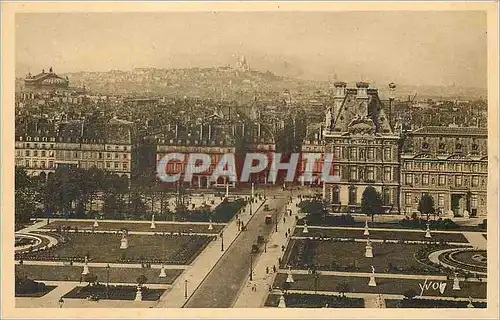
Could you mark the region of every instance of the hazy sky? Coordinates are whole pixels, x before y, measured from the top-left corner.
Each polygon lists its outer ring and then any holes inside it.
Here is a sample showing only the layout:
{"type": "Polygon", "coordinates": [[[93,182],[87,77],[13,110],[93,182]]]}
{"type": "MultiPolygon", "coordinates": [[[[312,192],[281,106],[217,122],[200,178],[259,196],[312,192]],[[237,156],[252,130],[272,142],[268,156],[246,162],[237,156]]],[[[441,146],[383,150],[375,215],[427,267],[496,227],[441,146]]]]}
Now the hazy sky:
{"type": "Polygon", "coordinates": [[[448,85],[486,87],[487,57],[486,14],[481,12],[455,12],[235,12],[133,13],[25,13],[16,15],[16,74],[23,77],[29,69],[34,74],[53,66],[56,72],[101,71],[139,67],[179,68],[196,66],[205,67],[235,64],[238,56],[245,55],[252,68],[264,71],[268,69],[281,75],[320,80],[333,79],[335,75],[341,80],[352,81],[361,79],[383,83],[391,82],[422,85],[448,85]]]}

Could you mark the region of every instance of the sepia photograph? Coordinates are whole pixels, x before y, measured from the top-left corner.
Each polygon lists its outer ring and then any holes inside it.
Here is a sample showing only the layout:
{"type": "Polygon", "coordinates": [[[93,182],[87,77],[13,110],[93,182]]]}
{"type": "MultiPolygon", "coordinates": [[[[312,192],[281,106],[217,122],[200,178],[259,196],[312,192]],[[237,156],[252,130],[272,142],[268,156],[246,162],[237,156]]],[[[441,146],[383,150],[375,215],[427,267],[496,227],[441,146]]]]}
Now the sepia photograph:
{"type": "MultiPolygon", "coordinates": [[[[9,280],[12,291],[2,290],[2,299],[9,299],[9,308],[23,310],[22,316],[56,316],[72,309],[75,317],[85,316],[74,308],[98,309],[94,313],[118,309],[199,309],[200,314],[217,309],[243,308],[260,309],[259,316],[289,310],[334,318],[369,308],[385,309],[385,318],[402,309],[429,311],[427,318],[498,315],[498,31],[498,3],[488,2],[468,8],[465,3],[411,11],[411,4],[384,10],[380,7],[361,7],[363,2],[314,8],[305,3],[278,3],[255,10],[260,4],[178,4],[173,7],[130,7],[108,3],[94,4],[97,10],[62,2],[44,8],[43,3],[3,8],[2,15],[9,13],[11,30],[2,30],[3,88],[12,94],[2,97],[2,160],[2,209],[2,282],[9,280]]],[[[258,317],[256,311],[236,312],[233,317],[258,317]]],[[[148,313],[122,311],[121,315],[141,317],[148,313]]],[[[371,311],[362,317],[379,317],[371,311]]]]}

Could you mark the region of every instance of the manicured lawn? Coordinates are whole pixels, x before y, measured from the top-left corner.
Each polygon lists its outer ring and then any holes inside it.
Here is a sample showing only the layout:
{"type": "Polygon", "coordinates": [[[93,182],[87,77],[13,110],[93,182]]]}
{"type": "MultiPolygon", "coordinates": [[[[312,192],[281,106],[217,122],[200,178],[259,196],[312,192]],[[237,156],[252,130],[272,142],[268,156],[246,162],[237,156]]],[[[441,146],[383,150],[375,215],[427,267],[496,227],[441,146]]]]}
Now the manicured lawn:
{"type": "MultiPolygon", "coordinates": [[[[374,293],[399,294],[403,295],[407,290],[414,289],[419,296],[421,289],[419,284],[424,284],[425,280],[380,278],[376,278],[377,287],[368,287],[369,277],[350,277],[338,276],[320,275],[317,282],[317,291],[330,291],[339,292],[338,285],[344,282],[348,284],[348,288],[347,293],[351,292],[360,293],[374,293]]],[[[461,290],[458,291],[452,290],[453,280],[447,281],[446,289],[441,296],[439,290],[435,290],[431,287],[424,292],[423,296],[436,296],[459,297],[466,298],[470,296],[473,298],[486,298],[486,291],[487,284],[478,282],[460,282],[461,290]]],[[[293,276],[294,281],[288,289],[293,290],[316,290],[315,285],[315,279],[314,275],[307,274],[303,275],[298,274],[293,276]]],[[[278,274],[274,283],[274,287],[283,289],[287,274],[278,274]]]]}
{"type": "MultiPolygon", "coordinates": [[[[305,219],[310,226],[335,226],[358,227],[364,227],[365,222],[358,221],[352,222],[345,219],[337,218],[340,216],[332,216],[325,219],[316,219],[309,217],[305,219]]],[[[405,221],[395,222],[377,222],[375,217],[375,223],[369,222],[369,226],[373,228],[403,229],[414,230],[425,230],[426,226],[426,222],[422,221],[419,223],[412,224],[412,222],[405,221]]],[[[480,225],[474,226],[446,225],[443,223],[431,221],[431,230],[453,230],[457,231],[480,232],[485,232],[487,229],[480,225]]],[[[300,219],[298,224],[302,225],[304,219],[300,219]]]]}
{"type": "MultiPolygon", "coordinates": [[[[285,258],[284,266],[289,265],[296,269],[307,269],[314,266],[320,270],[327,270],[361,272],[371,272],[371,266],[375,266],[376,272],[385,273],[406,273],[421,274],[430,273],[439,274],[440,272],[435,268],[423,264],[416,260],[415,256],[420,249],[427,249],[428,245],[418,244],[372,243],[374,258],[364,258],[365,243],[353,242],[337,242],[325,240],[291,240],[289,243],[285,258]]],[[[433,249],[444,249],[449,248],[448,246],[434,246],[433,249]]]]}
{"type": "Polygon", "coordinates": [[[117,234],[81,233],[70,233],[65,235],[68,240],[66,243],[61,243],[47,250],[42,252],[26,254],[26,260],[31,257],[37,260],[70,260],[76,257],[81,258],[88,254],[91,262],[138,262],[143,261],[156,262],[160,261],[171,264],[189,264],[203,249],[213,238],[213,236],[186,235],[181,236],[139,235],[129,235],[129,245],[128,249],[120,249],[120,245],[121,235],[117,234]]]}
{"type": "MultiPolygon", "coordinates": [[[[403,240],[418,241],[449,242],[468,243],[467,239],[463,234],[453,233],[445,233],[431,232],[432,238],[429,239],[425,238],[425,231],[378,231],[370,230],[369,239],[403,240]]],[[[308,228],[308,233],[304,234],[302,228],[296,228],[293,236],[308,237],[344,238],[366,239],[368,236],[363,235],[364,230],[340,229],[330,229],[308,228]]]]}
{"type": "MultiPolygon", "coordinates": [[[[467,308],[468,302],[466,301],[458,301],[442,300],[420,299],[413,299],[409,300],[385,299],[385,303],[387,308],[467,308]]],[[[473,306],[476,308],[487,308],[487,304],[483,302],[472,302],[473,306]]]]}
{"type": "MultiPolygon", "coordinates": [[[[61,298],[85,299],[91,295],[97,296],[99,299],[122,300],[134,300],[136,295],[137,287],[135,286],[109,286],[108,292],[105,285],[101,285],[97,286],[78,286],[73,289],[61,298]]],[[[160,297],[166,290],[162,289],[143,289],[142,294],[142,300],[147,301],[157,301],[160,297]]]]}
{"type": "MultiPolygon", "coordinates": [[[[15,268],[16,275],[23,276],[40,281],[46,280],[53,281],[80,281],[83,267],[77,266],[53,266],[31,265],[16,265],[15,268]]],[[[148,280],[146,284],[172,284],[177,277],[181,274],[183,270],[177,269],[166,269],[166,278],[159,278],[160,269],[134,268],[109,268],[109,282],[114,283],[130,283],[135,284],[137,278],[141,275],[145,275],[148,280]]],[[[97,276],[97,282],[106,283],[107,279],[107,272],[106,268],[98,267],[89,267],[89,271],[97,276]]]]}
{"type": "Polygon", "coordinates": [[[45,290],[39,291],[40,292],[24,293],[15,292],[15,297],[41,297],[45,295],[50,292],[58,286],[45,286],[45,290]]]}
{"type": "MultiPolygon", "coordinates": [[[[224,225],[213,225],[213,230],[208,230],[209,224],[172,223],[155,222],[156,228],[151,230],[150,226],[150,222],[139,223],[125,222],[124,223],[116,222],[98,221],[99,226],[94,229],[98,231],[101,230],[117,231],[125,228],[130,231],[153,232],[164,233],[162,232],[185,233],[198,233],[217,234],[223,229],[224,225]]],[[[55,220],[48,225],[43,227],[43,229],[55,229],[58,227],[71,227],[72,231],[76,227],[80,230],[92,230],[93,228],[94,220],[82,221],[59,220],[55,220]]]]}
{"type": "MultiPolygon", "coordinates": [[[[284,294],[287,309],[288,308],[324,308],[327,304],[329,308],[364,308],[364,299],[360,298],[341,298],[338,296],[315,294],[284,294]]],[[[270,307],[277,307],[278,305],[280,296],[272,294],[267,297],[265,306],[270,307]]]]}

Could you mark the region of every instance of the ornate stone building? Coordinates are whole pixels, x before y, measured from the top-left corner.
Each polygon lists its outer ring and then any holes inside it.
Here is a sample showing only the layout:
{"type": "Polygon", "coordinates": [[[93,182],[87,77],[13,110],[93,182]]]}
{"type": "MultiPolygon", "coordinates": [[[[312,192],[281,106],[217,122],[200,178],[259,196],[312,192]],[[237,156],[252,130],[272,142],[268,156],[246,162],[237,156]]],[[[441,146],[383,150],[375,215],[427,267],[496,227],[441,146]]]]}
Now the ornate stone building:
{"type": "Polygon", "coordinates": [[[46,90],[61,89],[66,89],[69,85],[69,81],[67,77],[65,78],[61,77],[54,73],[51,66],[48,73],[44,70],[40,73],[36,75],[32,75],[29,72],[24,81],[26,89],[32,89],[40,90],[48,89],[46,90]]]}
{"type": "Polygon", "coordinates": [[[487,129],[471,127],[423,127],[408,134],[404,142],[401,158],[402,167],[401,174],[401,207],[404,213],[409,214],[417,210],[419,200],[423,194],[430,194],[434,199],[435,207],[440,213],[448,216],[481,215],[486,215],[487,197],[487,172],[488,168],[487,151],[487,129]]]}
{"type": "Polygon", "coordinates": [[[333,172],[341,177],[340,182],[325,185],[324,199],[331,205],[333,212],[359,212],[363,192],[367,186],[372,186],[382,195],[385,213],[398,213],[399,179],[398,144],[400,137],[398,133],[393,132],[388,117],[383,109],[383,104],[379,98],[377,89],[370,89],[368,83],[361,82],[357,83],[355,88],[347,88],[346,83],[339,82],[335,84],[335,94],[333,104],[326,112],[326,120],[323,138],[325,145],[325,152],[333,153],[333,172]]]}

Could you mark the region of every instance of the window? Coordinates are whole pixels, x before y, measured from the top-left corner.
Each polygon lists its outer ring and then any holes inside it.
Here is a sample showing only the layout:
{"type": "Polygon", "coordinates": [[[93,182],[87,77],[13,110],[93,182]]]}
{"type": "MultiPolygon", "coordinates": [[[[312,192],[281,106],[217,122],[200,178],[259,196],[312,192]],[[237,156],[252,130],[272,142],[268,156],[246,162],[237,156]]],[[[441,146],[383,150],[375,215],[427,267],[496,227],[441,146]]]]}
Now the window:
{"type": "Polygon", "coordinates": [[[54,148],[54,144],[50,144],[50,148],[53,149],[54,148]]]}
{"type": "Polygon", "coordinates": [[[103,159],[103,155],[102,152],[99,152],[98,157],[99,159],[103,159]]]}
{"type": "Polygon", "coordinates": [[[410,174],[406,174],[406,184],[410,185],[413,184],[413,178],[411,172],[410,174]]]}
{"type": "Polygon", "coordinates": [[[389,148],[385,148],[384,151],[384,160],[389,161],[391,160],[391,149],[389,148]]]}
{"type": "Polygon", "coordinates": [[[441,171],[445,171],[445,164],[443,163],[439,163],[439,170],[441,171]]]}
{"type": "Polygon", "coordinates": [[[128,168],[127,169],[128,165],[127,163],[123,163],[122,166],[124,170],[127,170],[128,168]]]}
{"type": "Polygon", "coordinates": [[[46,168],[46,162],[45,161],[42,161],[40,162],[41,168],[46,168]]]}
{"type": "Polygon", "coordinates": [[[340,159],[340,146],[335,146],[333,150],[333,153],[334,159],[340,159]]]}
{"type": "Polygon", "coordinates": [[[41,156],[44,157],[46,156],[46,151],[42,150],[44,151],[41,151],[41,156]]]}
{"type": "Polygon", "coordinates": [[[352,186],[349,189],[349,204],[354,204],[356,203],[357,195],[357,191],[356,187],[352,186]]]}
{"type": "Polygon", "coordinates": [[[53,161],[49,161],[48,165],[49,163],[49,168],[54,168],[54,162],[53,161]]]}
{"type": "Polygon", "coordinates": [[[374,156],[374,152],[373,148],[368,148],[367,153],[367,159],[369,160],[373,160],[374,156]]]}
{"type": "Polygon", "coordinates": [[[385,167],[384,170],[384,181],[390,181],[392,180],[391,173],[391,168],[389,167],[385,167]]]}
{"type": "Polygon", "coordinates": [[[461,172],[462,170],[462,164],[457,164],[455,165],[455,169],[457,172],[461,172]]]}
{"type": "Polygon", "coordinates": [[[127,159],[128,158],[126,153],[123,154],[123,159],[127,159]]]}
{"type": "Polygon", "coordinates": [[[385,187],[382,193],[382,197],[383,205],[387,206],[388,204],[389,206],[390,201],[390,197],[389,190],[386,188],[385,187]]]}
{"type": "Polygon", "coordinates": [[[38,151],[36,150],[33,151],[33,156],[36,157],[38,156],[38,151]]]}
{"type": "Polygon", "coordinates": [[[478,172],[479,166],[477,163],[474,163],[472,166],[472,172],[478,172]]]}
{"type": "Polygon", "coordinates": [[[472,187],[476,187],[479,186],[479,177],[477,176],[473,176],[472,179],[472,187]]]}
{"type": "Polygon", "coordinates": [[[424,185],[428,185],[429,183],[429,175],[427,174],[423,174],[422,177],[422,184],[424,185]]]}
{"type": "Polygon", "coordinates": [[[444,207],[444,194],[440,193],[442,194],[438,194],[438,207],[442,207],[440,208],[444,207]]]}
{"type": "Polygon", "coordinates": [[[356,148],[350,148],[350,159],[352,160],[356,160],[357,158],[357,152],[356,148]]]}
{"type": "Polygon", "coordinates": [[[357,176],[356,168],[355,166],[351,166],[350,169],[350,179],[355,180],[356,180],[357,176]]]}
{"type": "Polygon", "coordinates": [[[477,195],[471,195],[471,209],[476,209],[477,207],[477,195]]]}
{"type": "Polygon", "coordinates": [[[423,163],[422,168],[424,171],[428,171],[429,169],[429,163],[423,163]]]}
{"type": "Polygon", "coordinates": [[[106,168],[110,168],[111,166],[111,162],[107,162],[106,164],[106,168]]]}
{"type": "Polygon", "coordinates": [[[115,159],[118,159],[119,158],[119,154],[117,153],[115,153],[115,159]]]}
{"type": "Polygon", "coordinates": [[[339,200],[339,190],[338,186],[334,186],[333,188],[332,199],[332,203],[337,203],[341,202],[339,200]]]}
{"type": "Polygon", "coordinates": [[[446,176],[444,175],[439,175],[439,180],[438,184],[441,186],[445,185],[446,183],[446,176]]]}
{"type": "Polygon", "coordinates": [[[336,176],[340,176],[340,166],[338,165],[334,165],[333,170],[333,175],[336,176]]]}
{"type": "Polygon", "coordinates": [[[110,159],[111,157],[111,153],[107,153],[107,158],[110,159]]]}
{"type": "Polygon", "coordinates": [[[367,179],[371,181],[374,181],[375,180],[374,173],[374,168],[370,166],[367,169],[367,179]]]}
{"type": "Polygon", "coordinates": [[[405,193],[405,204],[410,205],[412,204],[412,197],[411,193],[405,193]]]}
{"type": "Polygon", "coordinates": [[[462,176],[458,175],[455,178],[455,185],[458,187],[462,185],[462,176]]]}

